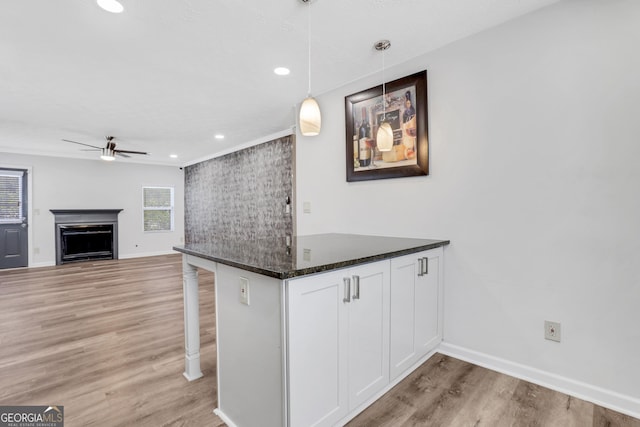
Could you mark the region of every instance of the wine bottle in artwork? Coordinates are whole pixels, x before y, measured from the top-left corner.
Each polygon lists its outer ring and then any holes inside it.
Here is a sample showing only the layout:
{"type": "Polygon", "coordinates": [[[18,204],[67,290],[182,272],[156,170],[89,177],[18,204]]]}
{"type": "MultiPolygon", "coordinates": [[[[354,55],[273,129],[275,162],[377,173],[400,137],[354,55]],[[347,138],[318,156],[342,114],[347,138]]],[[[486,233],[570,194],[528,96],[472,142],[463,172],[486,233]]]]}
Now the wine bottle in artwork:
{"type": "Polygon", "coordinates": [[[371,153],[370,148],[367,144],[367,140],[370,138],[371,132],[370,126],[368,120],[366,107],[362,107],[362,121],[359,130],[359,161],[361,167],[366,167],[370,165],[371,159],[371,153]]]}
{"type": "Polygon", "coordinates": [[[403,123],[407,123],[408,122],[415,117],[416,112],[411,98],[411,92],[406,90],[405,95],[405,108],[403,114],[403,123]]]}

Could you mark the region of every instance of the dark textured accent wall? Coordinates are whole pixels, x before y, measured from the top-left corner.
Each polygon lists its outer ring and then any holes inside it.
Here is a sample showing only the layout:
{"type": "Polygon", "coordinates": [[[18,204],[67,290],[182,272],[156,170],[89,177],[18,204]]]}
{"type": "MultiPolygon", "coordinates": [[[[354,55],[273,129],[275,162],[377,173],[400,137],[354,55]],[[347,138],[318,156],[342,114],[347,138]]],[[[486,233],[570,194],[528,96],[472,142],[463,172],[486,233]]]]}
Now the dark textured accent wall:
{"type": "Polygon", "coordinates": [[[293,235],[292,214],[285,211],[287,196],[291,201],[293,209],[293,151],[294,136],[287,136],[226,155],[189,166],[185,168],[185,243],[200,243],[218,239],[237,239],[246,240],[260,238],[282,238],[293,235]]]}

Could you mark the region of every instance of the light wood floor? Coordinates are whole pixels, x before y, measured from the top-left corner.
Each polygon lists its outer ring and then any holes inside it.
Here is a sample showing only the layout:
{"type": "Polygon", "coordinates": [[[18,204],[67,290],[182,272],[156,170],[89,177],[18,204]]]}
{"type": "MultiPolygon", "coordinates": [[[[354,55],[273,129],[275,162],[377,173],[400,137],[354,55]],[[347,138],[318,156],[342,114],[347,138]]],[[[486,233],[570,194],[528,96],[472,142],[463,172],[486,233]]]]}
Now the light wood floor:
{"type": "MultiPolygon", "coordinates": [[[[212,273],[200,271],[201,359],[203,378],[189,383],[182,375],[184,352],[181,259],[179,255],[112,261],[87,262],[54,267],[0,271],[0,405],[64,405],[66,427],[85,426],[224,426],[211,411],[216,405],[214,288],[212,273]]],[[[348,426],[600,426],[640,427],[639,421],[544,388],[445,356],[436,355],[353,421],[348,426]]]]}
{"type": "Polygon", "coordinates": [[[494,427],[511,426],[544,427],[585,427],[589,426],[608,427],[640,427],[640,420],[635,419],[552,390],[443,355],[436,354],[394,388],[348,424],[349,427],[400,426],[481,426],[494,427]]]}

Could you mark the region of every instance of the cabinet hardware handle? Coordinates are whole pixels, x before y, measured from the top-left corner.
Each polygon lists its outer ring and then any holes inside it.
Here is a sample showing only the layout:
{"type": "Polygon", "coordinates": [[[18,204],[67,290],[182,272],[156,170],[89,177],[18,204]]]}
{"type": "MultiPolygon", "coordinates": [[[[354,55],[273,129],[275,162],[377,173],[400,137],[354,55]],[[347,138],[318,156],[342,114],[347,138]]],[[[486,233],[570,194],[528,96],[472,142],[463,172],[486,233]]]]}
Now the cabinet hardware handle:
{"type": "Polygon", "coordinates": [[[351,285],[351,279],[349,278],[343,278],[344,284],[344,293],[345,297],[343,298],[343,302],[346,303],[350,303],[351,301],[351,289],[350,291],[351,285]]]}
{"type": "Polygon", "coordinates": [[[354,275],[353,277],[354,287],[354,293],[353,298],[354,300],[359,299],[360,299],[360,279],[358,275],[354,275]]]}
{"type": "Polygon", "coordinates": [[[428,257],[424,257],[423,260],[424,260],[423,265],[423,269],[422,271],[423,275],[428,275],[428,261],[429,261],[428,257]]]}
{"type": "Polygon", "coordinates": [[[419,265],[418,274],[419,278],[421,276],[423,276],[424,272],[423,274],[424,266],[423,268],[424,258],[419,258],[418,261],[419,265]]]}

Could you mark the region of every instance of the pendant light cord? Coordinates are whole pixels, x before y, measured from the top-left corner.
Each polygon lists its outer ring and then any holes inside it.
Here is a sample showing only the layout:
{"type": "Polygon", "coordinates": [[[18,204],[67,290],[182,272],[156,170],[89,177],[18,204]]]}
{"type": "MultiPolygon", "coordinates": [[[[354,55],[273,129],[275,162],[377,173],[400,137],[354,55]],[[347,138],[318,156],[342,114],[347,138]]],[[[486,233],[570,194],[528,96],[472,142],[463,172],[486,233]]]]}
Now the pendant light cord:
{"type": "Polygon", "coordinates": [[[382,52],[382,58],[383,66],[382,70],[383,84],[383,97],[382,101],[383,105],[383,122],[386,118],[386,109],[385,88],[385,52],[386,48],[382,52]]]}
{"type": "Polygon", "coordinates": [[[311,94],[311,13],[310,15],[311,0],[307,0],[308,6],[308,95],[310,98],[311,94]]]}

